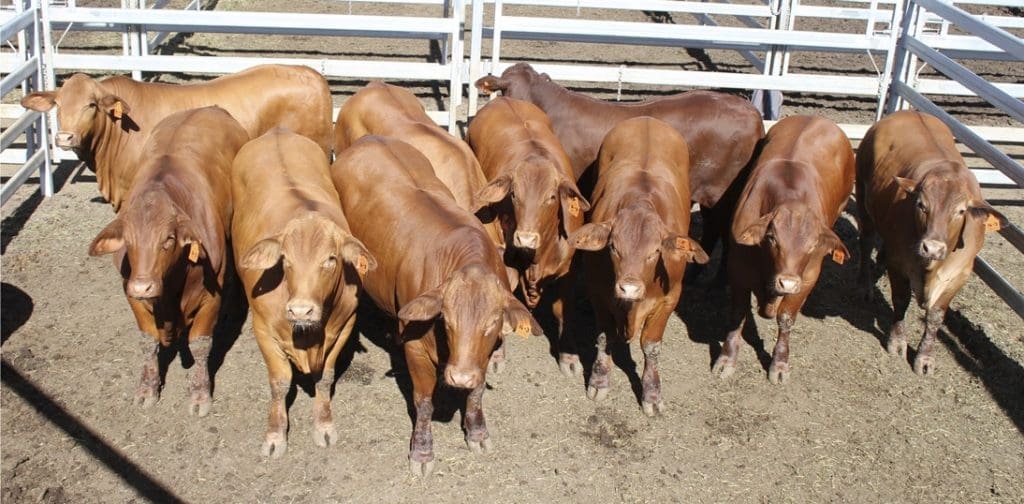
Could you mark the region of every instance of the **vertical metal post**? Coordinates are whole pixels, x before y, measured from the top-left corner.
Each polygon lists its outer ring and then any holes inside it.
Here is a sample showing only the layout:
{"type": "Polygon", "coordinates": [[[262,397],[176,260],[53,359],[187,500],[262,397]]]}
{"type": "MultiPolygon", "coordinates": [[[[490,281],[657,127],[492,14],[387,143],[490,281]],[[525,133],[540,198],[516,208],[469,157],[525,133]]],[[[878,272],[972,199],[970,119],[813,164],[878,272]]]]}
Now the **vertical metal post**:
{"type": "Polygon", "coordinates": [[[471,41],[468,81],[468,93],[469,97],[467,117],[473,117],[477,110],[479,93],[475,86],[475,82],[482,76],[481,59],[482,34],[483,30],[483,16],[484,4],[483,0],[472,0],[471,41]]]}
{"type": "MultiPolygon", "coordinates": [[[[906,47],[904,38],[914,36],[919,32],[920,9],[913,0],[906,0],[903,17],[896,47],[895,64],[892,76],[894,82],[900,82],[910,85],[913,77],[913,70],[916,65],[916,58],[906,47]]],[[[893,88],[890,83],[888,100],[886,104],[885,113],[889,114],[905,107],[904,100],[893,88]]]]}
{"type": "Polygon", "coordinates": [[[464,8],[464,0],[454,0],[453,27],[451,46],[452,50],[450,78],[449,115],[448,131],[453,134],[458,133],[458,107],[462,102],[462,91],[461,74],[463,63],[463,36],[465,15],[464,8]]]}
{"type": "Polygon", "coordinates": [[[496,72],[498,68],[500,56],[501,32],[502,4],[502,0],[494,0],[494,17],[492,35],[491,69],[491,72],[496,72]]]}
{"type": "MultiPolygon", "coordinates": [[[[902,25],[904,16],[905,0],[895,0],[889,24],[889,37],[882,74],[879,80],[879,88],[875,121],[881,120],[886,108],[886,101],[893,92],[892,85],[894,74],[894,67],[899,57],[897,49],[903,29],[902,25]]],[[[877,5],[873,0],[872,19],[877,5]]],[[[868,34],[873,37],[873,32],[868,34]]]]}

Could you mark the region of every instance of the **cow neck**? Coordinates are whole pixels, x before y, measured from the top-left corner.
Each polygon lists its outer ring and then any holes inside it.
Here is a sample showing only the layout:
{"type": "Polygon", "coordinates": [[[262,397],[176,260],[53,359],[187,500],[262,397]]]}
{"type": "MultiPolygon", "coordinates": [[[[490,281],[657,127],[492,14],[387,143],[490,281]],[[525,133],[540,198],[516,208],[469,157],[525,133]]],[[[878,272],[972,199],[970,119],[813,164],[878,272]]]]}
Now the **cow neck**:
{"type": "MultiPolygon", "coordinates": [[[[83,161],[96,173],[100,188],[105,197],[111,199],[110,189],[118,185],[118,181],[112,178],[123,175],[116,173],[116,167],[121,166],[125,174],[130,173],[132,164],[139,162],[129,152],[129,143],[132,139],[132,132],[123,129],[120,122],[114,120],[104,113],[97,113],[99,127],[94,127],[88,148],[77,153],[84,158],[83,161]]],[[[140,134],[137,143],[141,144],[144,140],[140,134]]]]}

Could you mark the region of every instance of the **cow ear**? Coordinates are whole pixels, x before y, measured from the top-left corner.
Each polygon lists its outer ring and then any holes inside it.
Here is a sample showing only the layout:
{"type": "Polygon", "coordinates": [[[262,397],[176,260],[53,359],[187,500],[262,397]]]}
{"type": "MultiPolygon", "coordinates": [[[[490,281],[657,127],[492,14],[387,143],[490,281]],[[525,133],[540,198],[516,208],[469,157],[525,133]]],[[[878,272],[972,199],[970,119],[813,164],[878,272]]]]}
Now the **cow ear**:
{"type": "Polygon", "coordinates": [[[482,92],[489,93],[494,93],[498,91],[504,91],[508,86],[510,84],[508,80],[499,78],[492,75],[488,75],[479,79],[475,82],[475,86],[482,92]]]}
{"type": "Polygon", "coordinates": [[[263,270],[272,268],[279,262],[282,254],[281,245],[277,239],[273,238],[267,238],[257,243],[246,252],[239,264],[239,266],[246,269],[263,270]]]}
{"type": "Polygon", "coordinates": [[[568,238],[569,243],[573,248],[590,251],[597,251],[606,247],[610,236],[611,226],[611,222],[604,222],[600,223],[588,223],[570,234],[568,238]]]}
{"type": "Polygon", "coordinates": [[[120,217],[116,217],[94,238],[89,248],[89,255],[93,257],[112,253],[124,247],[123,230],[123,222],[120,217]]]}
{"type": "Polygon", "coordinates": [[[897,176],[893,176],[894,180],[902,191],[906,192],[908,194],[915,194],[917,191],[917,182],[912,179],[897,176]]]}
{"type": "Polygon", "coordinates": [[[507,173],[496,178],[478,191],[474,196],[473,205],[470,212],[475,213],[487,206],[501,201],[506,198],[511,190],[511,178],[507,173]]]}
{"type": "Polygon", "coordinates": [[[822,232],[819,239],[819,244],[829,251],[834,262],[841,265],[851,255],[842,241],[834,231],[826,228],[822,232]]]}
{"type": "Polygon", "coordinates": [[[774,211],[760,217],[746,228],[739,235],[734,237],[737,243],[743,245],[751,246],[759,244],[764,238],[767,231],[768,226],[775,217],[774,211]]]}
{"type": "Polygon", "coordinates": [[[434,319],[440,315],[442,307],[442,298],[440,286],[418,296],[407,303],[399,310],[398,317],[401,321],[406,323],[414,321],[429,321],[434,319]]]}
{"type": "Polygon", "coordinates": [[[674,257],[683,259],[687,262],[691,263],[706,264],[709,262],[709,257],[702,247],[695,241],[691,238],[674,233],[670,233],[669,236],[662,241],[662,251],[674,257]]]}
{"type": "Polygon", "coordinates": [[[1008,220],[1003,214],[996,210],[983,200],[972,201],[968,206],[968,209],[972,217],[983,220],[986,232],[998,231],[1008,226],[1008,220]]]}
{"type": "Polygon", "coordinates": [[[346,262],[355,267],[360,276],[364,276],[368,272],[377,268],[378,264],[375,258],[368,250],[363,243],[353,236],[349,235],[343,239],[340,256],[346,262]]]}
{"type": "Polygon", "coordinates": [[[575,183],[567,179],[563,179],[559,184],[558,188],[563,216],[579,217],[584,212],[588,211],[591,207],[588,201],[583,197],[575,183]]]}
{"type": "Polygon", "coordinates": [[[55,91],[46,91],[42,92],[34,92],[22,98],[20,104],[25,108],[40,112],[46,112],[52,109],[56,104],[55,100],[57,95],[55,91]]]}
{"type": "Polygon", "coordinates": [[[130,112],[130,107],[122,99],[115,95],[109,94],[102,97],[99,101],[99,106],[109,115],[113,118],[119,120],[126,114],[130,112]]]}
{"type": "Polygon", "coordinates": [[[532,315],[521,302],[510,294],[503,315],[502,335],[515,334],[525,338],[532,334],[536,336],[542,335],[543,331],[540,325],[532,315]]]}

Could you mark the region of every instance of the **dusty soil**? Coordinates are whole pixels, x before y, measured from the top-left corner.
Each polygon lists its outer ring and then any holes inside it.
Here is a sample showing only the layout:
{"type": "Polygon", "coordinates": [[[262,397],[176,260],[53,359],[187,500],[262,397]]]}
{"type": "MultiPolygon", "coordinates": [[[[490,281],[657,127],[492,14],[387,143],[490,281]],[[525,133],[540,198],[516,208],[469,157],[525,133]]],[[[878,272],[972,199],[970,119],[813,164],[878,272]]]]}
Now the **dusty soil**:
{"type": "MultiPolygon", "coordinates": [[[[791,381],[774,387],[765,378],[776,324],[761,319],[747,338],[737,374],[724,382],[708,373],[724,333],[725,290],[705,288],[692,280],[667,332],[661,367],[667,410],[660,418],[646,419],[637,403],[639,349],[618,358],[610,397],[600,404],[586,399],[584,380],[560,375],[546,337],[510,341],[510,363],[502,374],[488,376],[485,409],[496,452],[478,457],[464,445],[457,392],[442,389],[433,427],[438,470],[425,481],[407,473],[410,382],[388,334],[391,323],[368,305],[341,367],[332,404],[340,440],[325,450],[312,444],[311,397],[299,387],[293,397],[288,455],[272,462],[259,455],[269,396],[265,369],[242,305],[227,309],[219,332],[212,413],[202,420],[187,415],[186,361],[170,354],[162,399],[149,410],[137,409],[130,402],[139,374],[138,333],[109,259],[88,258],[87,243],[114,215],[100,199],[91,173],[67,162],[59,168],[57,196],[44,201],[29,183],[2,210],[2,387],[0,391],[0,499],[4,502],[133,502],[137,501],[240,502],[537,502],[541,501],[606,502],[1024,502],[1024,341],[1021,320],[975,277],[953,303],[937,348],[938,372],[926,378],[915,375],[907,362],[887,355],[882,342],[891,317],[886,279],[878,280],[876,301],[867,303],[855,289],[858,238],[852,218],[845,214],[836,227],[854,256],[842,267],[829,262],[794,331],[791,381]]],[[[506,60],[540,54],[553,59],[674,61],[683,66],[702,64],[684,51],[517,42],[502,51],[506,60]]],[[[328,54],[373,53],[428,57],[428,43],[295,41],[288,48],[328,54]]],[[[860,122],[874,112],[864,101],[807,97],[788,101],[783,113],[820,112],[839,122],[860,122]]],[[[1012,244],[992,236],[981,254],[1018,285],[1024,285],[1024,268],[1012,244]]],[[[264,40],[238,45],[226,36],[196,34],[176,41],[175,51],[229,53],[257,43],[281,47],[280,41],[264,40]]],[[[1018,224],[1024,221],[1024,191],[986,189],[986,197],[1018,224]]],[[[295,10],[346,12],[345,2],[289,1],[295,10]]],[[[116,43],[71,33],[66,42],[108,51],[116,43]]],[[[429,109],[446,90],[412,82],[429,109]]],[[[1004,124],[993,112],[964,107],[979,123],[1004,124]]],[[[339,104],[362,83],[332,82],[339,104]]],[[[710,61],[739,68],[735,55],[712,53],[710,61]]],[[[912,306],[910,332],[920,335],[922,311],[912,306]]],[[[588,321],[593,319],[581,288],[577,307],[588,321]]],[[[636,99],[659,91],[636,88],[627,95],[636,99]]],[[[217,8],[238,9],[243,2],[222,0],[217,8]]],[[[615,89],[590,89],[595,94],[614,97],[615,89]]],[[[248,10],[260,10],[268,1],[245,3],[248,10]]],[[[991,66],[1005,80],[1021,79],[991,66]]],[[[159,77],[171,81],[197,78],[176,75],[159,77]]],[[[645,19],[643,13],[622,13],[627,18],[645,19]]],[[[356,3],[354,13],[373,8],[356,3]]]]}

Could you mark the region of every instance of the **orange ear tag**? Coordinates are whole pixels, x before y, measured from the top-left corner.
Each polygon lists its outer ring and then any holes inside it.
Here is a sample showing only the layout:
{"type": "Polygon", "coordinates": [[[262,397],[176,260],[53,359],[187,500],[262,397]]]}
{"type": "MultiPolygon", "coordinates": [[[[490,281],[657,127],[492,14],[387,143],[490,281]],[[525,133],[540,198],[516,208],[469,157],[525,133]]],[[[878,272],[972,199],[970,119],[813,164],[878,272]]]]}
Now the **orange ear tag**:
{"type": "Polygon", "coordinates": [[[571,216],[576,217],[580,216],[581,210],[578,198],[573,197],[569,204],[569,212],[571,216]]]}
{"type": "Polygon", "coordinates": [[[122,102],[118,101],[114,103],[112,114],[115,119],[121,119],[123,115],[123,106],[122,102]]]}
{"type": "Polygon", "coordinates": [[[531,332],[531,323],[527,320],[519,320],[516,327],[515,332],[518,335],[524,338],[528,338],[531,332]]]}
{"type": "Polygon", "coordinates": [[[193,263],[197,263],[200,255],[200,247],[197,242],[190,243],[190,248],[188,258],[189,261],[193,263]]]}
{"type": "Polygon", "coordinates": [[[360,276],[364,276],[368,271],[368,262],[364,255],[360,255],[356,262],[356,269],[360,276]]]}
{"type": "Polygon", "coordinates": [[[988,213],[985,222],[985,226],[986,232],[992,232],[1001,230],[1001,225],[999,219],[994,216],[988,213]]]}
{"type": "Polygon", "coordinates": [[[841,250],[837,249],[832,251],[832,260],[836,263],[842,265],[845,260],[845,253],[841,250]]]}

